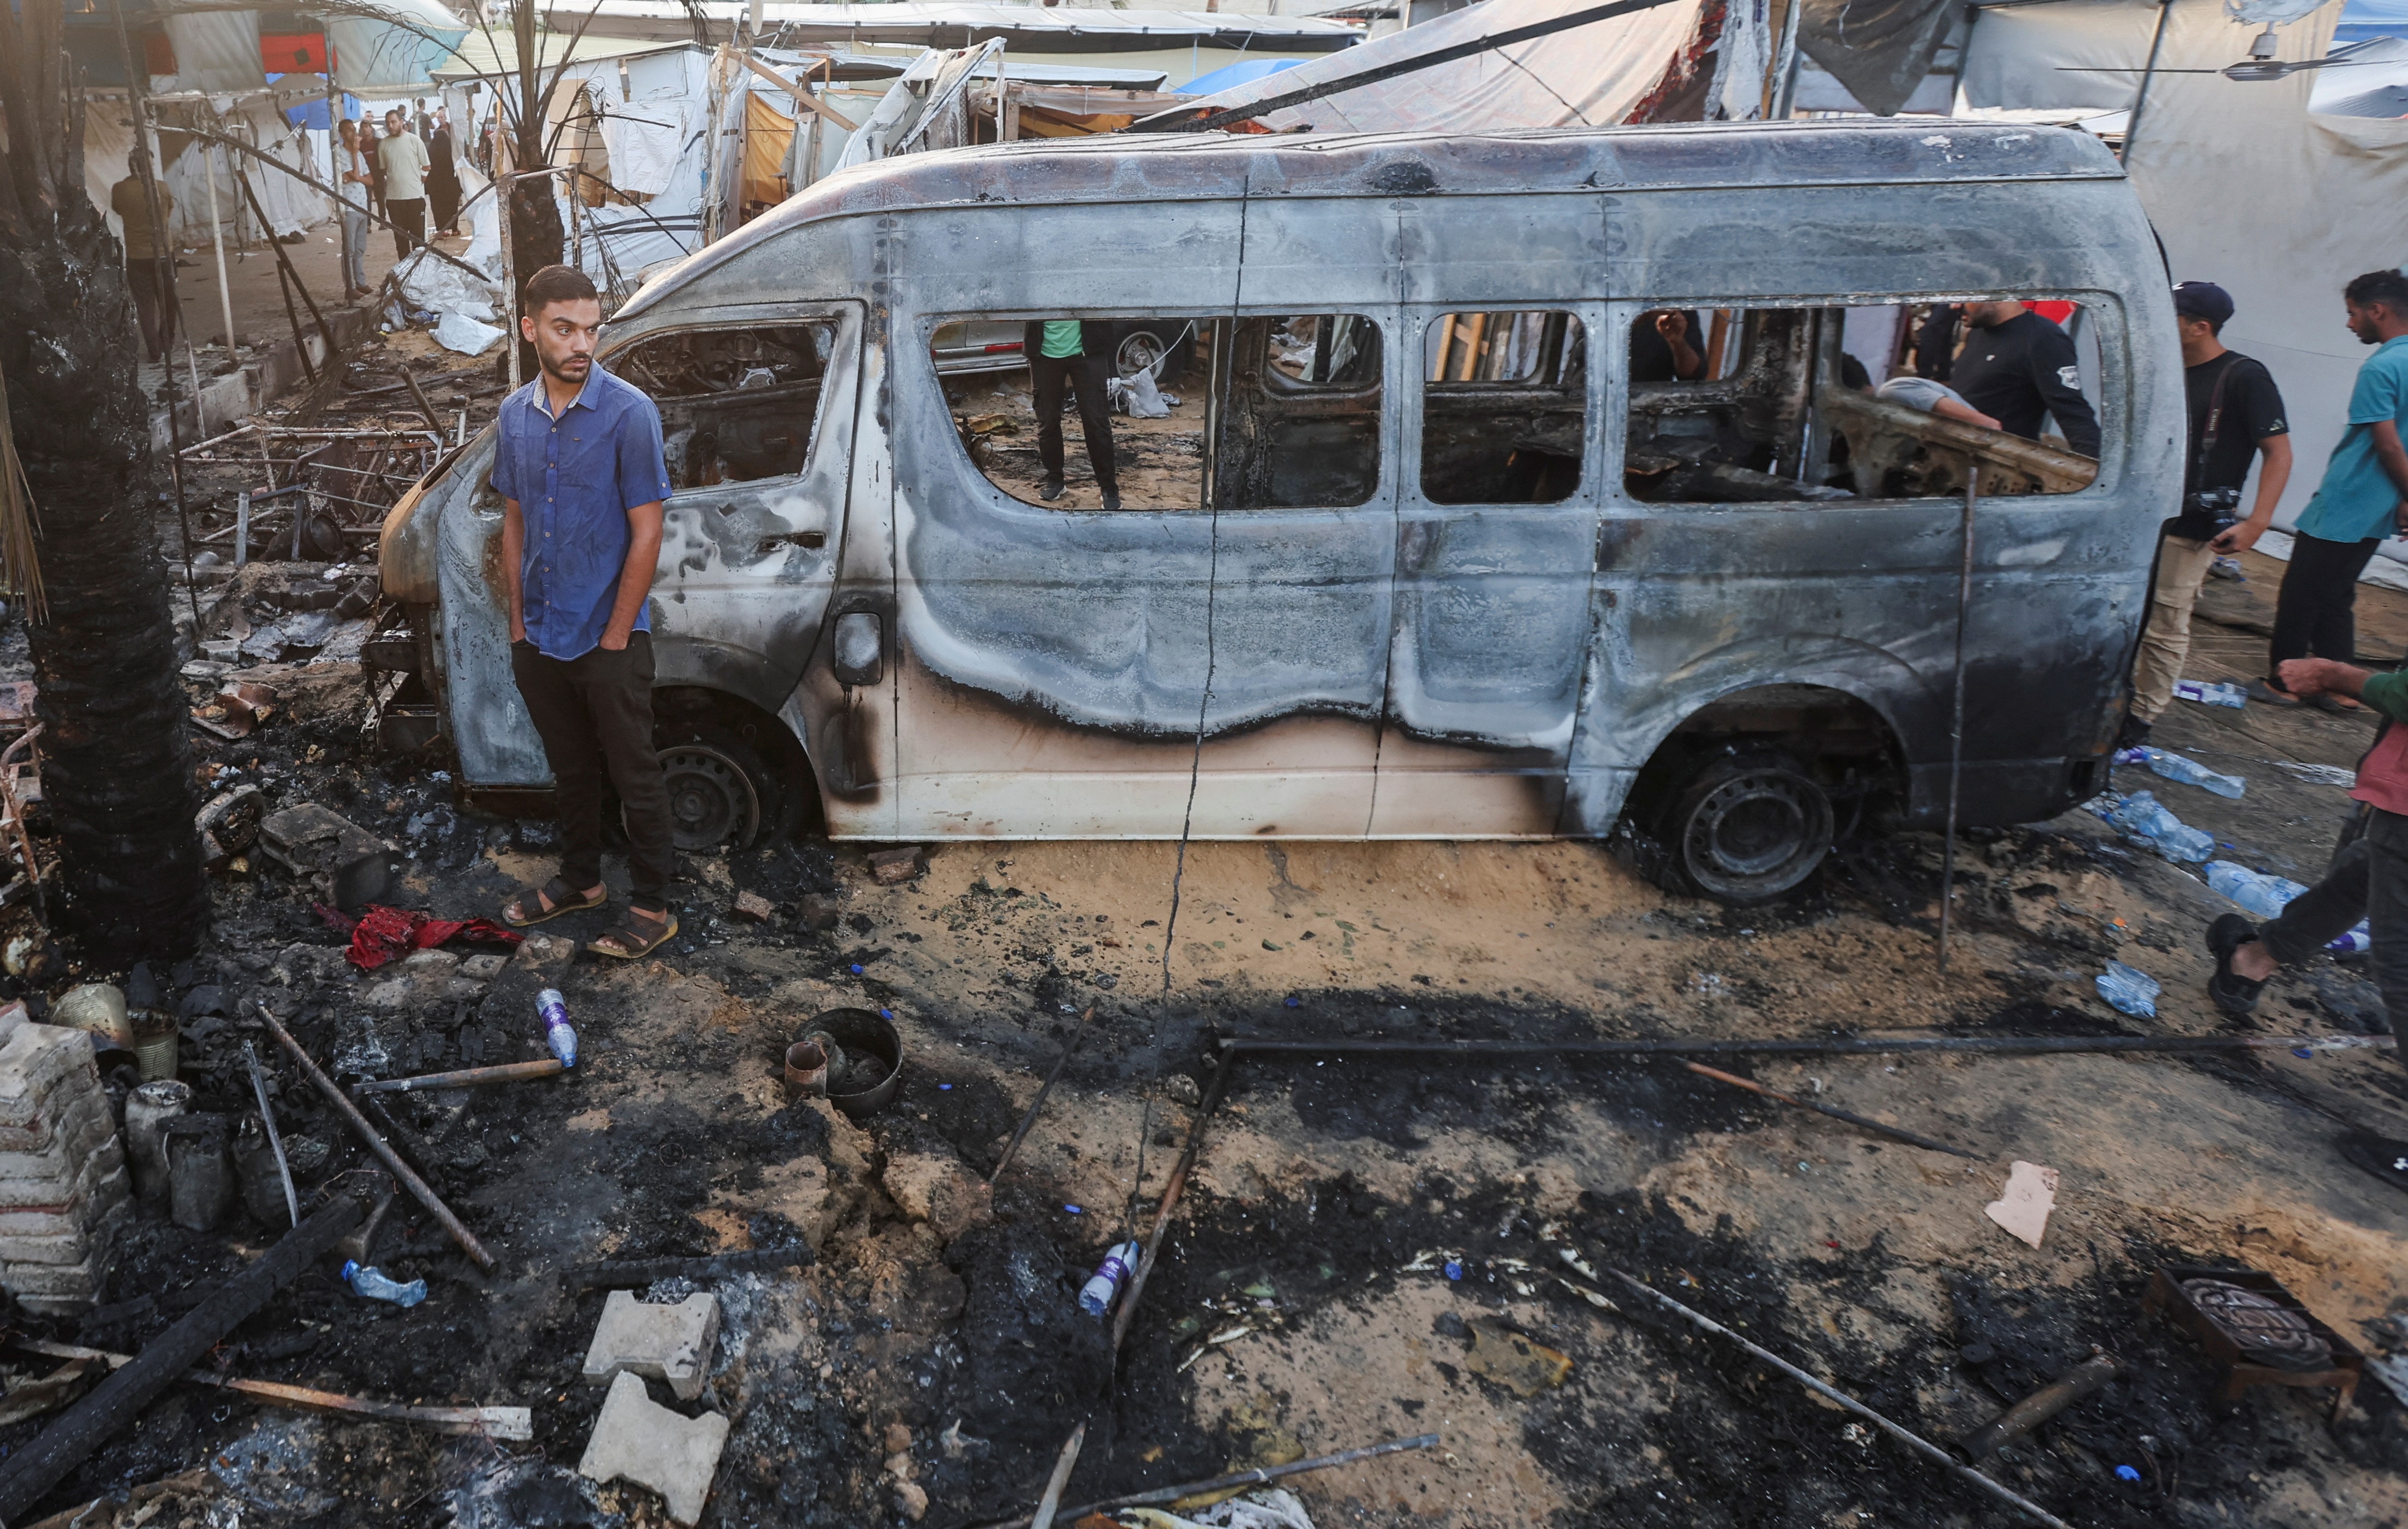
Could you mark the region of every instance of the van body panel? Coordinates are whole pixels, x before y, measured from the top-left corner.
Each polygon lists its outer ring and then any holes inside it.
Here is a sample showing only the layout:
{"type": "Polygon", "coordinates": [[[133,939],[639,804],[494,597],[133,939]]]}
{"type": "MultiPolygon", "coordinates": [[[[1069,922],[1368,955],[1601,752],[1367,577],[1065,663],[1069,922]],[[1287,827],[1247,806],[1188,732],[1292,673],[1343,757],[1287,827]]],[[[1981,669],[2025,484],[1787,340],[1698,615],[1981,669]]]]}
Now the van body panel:
{"type": "MultiPolygon", "coordinates": [[[[1641,503],[1624,490],[1627,325],[1648,308],[1887,305],[2005,294],[2070,296],[2095,316],[2105,444],[2097,481],[2074,494],[1982,500],[1973,516],[1973,600],[1966,627],[1965,820],[2005,821],[2060,809],[2081,762],[2100,757],[2139,633],[2158,525],[2176,509],[2186,424],[2171,309],[2157,247],[2120,166],[2086,134],[2014,125],[1751,125],[1430,137],[1119,137],[947,151],[882,161],[829,178],[649,284],[606,330],[606,347],[736,315],[763,324],[855,303],[859,391],[847,442],[824,412],[818,445],[845,491],[681,505],[654,600],[684,673],[777,710],[812,757],[835,837],[1601,836],[1665,741],[1703,708],[1770,686],[1813,685],[1860,701],[1901,765],[1908,817],[1929,823],[1945,796],[1964,506],[1947,498],[1691,505],[1641,503]],[[1379,484],[1365,504],[1289,510],[1066,512],[1021,502],[984,479],[965,453],[928,345],[939,325],[1058,317],[1336,315],[1370,318],[1383,334],[1379,484]],[[1585,338],[1584,444],[1577,491],[1555,504],[1436,504],[1421,493],[1424,328],[1444,312],[1519,310],[1577,314],[1585,338]],[[848,686],[833,674],[826,634],[843,613],[876,613],[885,642],[880,678],[848,686]],[[826,555],[744,561],[734,549],[823,511],[826,555]]],[[[453,695],[483,690],[457,734],[474,784],[523,777],[532,743],[484,616],[454,608],[494,599],[477,512],[445,493],[444,618],[453,695]]]]}

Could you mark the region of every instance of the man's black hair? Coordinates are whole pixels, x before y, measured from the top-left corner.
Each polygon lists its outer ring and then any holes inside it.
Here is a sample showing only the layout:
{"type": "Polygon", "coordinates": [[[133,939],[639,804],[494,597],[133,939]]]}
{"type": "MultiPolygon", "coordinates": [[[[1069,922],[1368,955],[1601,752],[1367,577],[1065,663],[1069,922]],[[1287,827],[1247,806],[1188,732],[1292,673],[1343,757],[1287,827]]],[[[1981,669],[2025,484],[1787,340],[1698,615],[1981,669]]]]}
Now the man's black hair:
{"type": "Polygon", "coordinates": [[[2366,273],[2349,281],[2343,295],[2347,302],[2361,309],[2380,304],[2387,308],[2397,319],[2408,319],[2408,276],[2395,268],[2366,273]]]}
{"type": "Polygon", "coordinates": [[[551,303],[593,299],[598,300],[598,290],[586,273],[566,266],[553,265],[540,268],[529,277],[523,290],[523,312],[530,317],[538,316],[551,303]]]}

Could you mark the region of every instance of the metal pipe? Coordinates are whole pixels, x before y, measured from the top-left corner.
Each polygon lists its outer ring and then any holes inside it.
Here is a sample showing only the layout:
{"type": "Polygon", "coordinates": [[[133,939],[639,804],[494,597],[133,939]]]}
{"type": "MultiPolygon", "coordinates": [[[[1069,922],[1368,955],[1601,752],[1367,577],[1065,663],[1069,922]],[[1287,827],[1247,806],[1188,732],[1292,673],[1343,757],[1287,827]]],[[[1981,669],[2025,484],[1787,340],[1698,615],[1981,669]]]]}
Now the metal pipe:
{"type": "Polygon", "coordinates": [[[1226,1038],[1218,1043],[1225,1055],[1403,1055],[1551,1058],[1705,1055],[1889,1055],[1930,1052],[2028,1055],[2310,1050],[2323,1052],[2390,1049],[2398,1044],[2392,1036],[2109,1035],[2098,1036],[1829,1037],[1756,1040],[1669,1038],[1551,1041],[1365,1039],[1302,1040],[1248,1037],[1226,1038]]]}
{"type": "Polygon", "coordinates": [[[465,1088],[556,1075],[567,1070],[557,1058],[537,1060],[480,1067],[394,1079],[366,1081],[352,1086],[355,1094],[400,1093],[447,1088],[465,1088]]]}
{"type": "Polygon", "coordinates": [[[996,1183],[1009,1165],[1033,1125],[1048,1096],[1067,1067],[1068,1063],[1084,1037],[1094,1012],[1092,1004],[1081,1017],[1079,1024],[1032,1103],[1028,1107],[989,1176],[990,1188],[996,1183]]]}
{"type": "Polygon", "coordinates": [[[2093,1356],[2027,1397],[1961,1441],[1959,1450],[1968,1464],[1979,1463],[2007,1443],[2032,1430],[2065,1409],[2100,1390],[2120,1372],[2116,1359],[2094,1349],[2093,1356]]]}
{"type": "MultiPolygon", "coordinates": [[[[1249,1469],[1203,1480],[1131,1493],[1080,1505],[1064,1511],[1074,1523],[1091,1515],[1127,1507],[1168,1505],[1188,1497],[1271,1483],[1284,1478],[1335,1467],[1398,1452],[1437,1448],[1440,1436],[1434,1433],[1392,1440],[1278,1465],[1249,1469]]],[[[1031,1517],[1024,1517],[986,1525],[982,1529],[1031,1529],[1031,1517]]]]}
{"type": "Polygon", "coordinates": [[[1196,1111],[1186,1145],[1164,1190],[1143,1253],[1114,1319],[1111,1341],[1115,1354],[1121,1346],[1153,1269],[1170,1218],[1182,1195],[1185,1182],[1198,1156],[1206,1125],[1223,1096],[1233,1067],[1234,1057],[1226,1053],[1225,1042],[1225,1054],[1211,1085],[1196,1111]]]}
{"type": "Polygon", "coordinates": [[[1828,1400],[1870,1422],[1964,1480],[2052,1529],[2071,1529],[2068,1523],[1997,1481],[1959,1463],[1947,1452],[1856,1400],[1711,1319],[1619,1270],[1609,1267],[1605,1270],[1636,1293],[1711,1333],[1726,1337],[1828,1400]]]}
{"type": "Polygon", "coordinates": [[[329,1078],[263,1003],[254,1003],[268,1028],[322,1093],[341,1113],[365,1144],[441,1225],[481,1269],[491,1272],[496,1262],[483,1248],[475,1235],[376,1131],[338,1086],[329,1078]]]}
{"type": "Polygon", "coordinates": [[[2128,120],[2119,164],[2128,166],[2142,121],[2170,18],[2172,0],[2157,0],[2160,11],[2154,30],[2152,44],[2128,120]]]}
{"type": "Polygon", "coordinates": [[[1965,641],[1973,576],[1975,524],[1981,461],[1968,456],[1961,528],[1960,582],[1956,605],[1952,669],[1952,710],[1948,790],[1943,836],[1943,856],[1937,964],[1940,975],[1946,976],[1950,946],[1956,829],[1959,811],[1965,701],[1965,641]]]}
{"type": "Polygon", "coordinates": [[[224,339],[230,364],[236,360],[236,333],[231,305],[230,289],[225,258],[223,234],[217,181],[217,151],[213,149],[205,152],[205,168],[212,223],[211,230],[224,332],[224,339]]]}
{"type": "Polygon", "coordinates": [[[267,1093],[265,1077],[251,1042],[246,1037],[243,1046],[247,1065],[253,1087],[265,1133],[277,1163],[292,1225],[299,1225],[297,1198],[289,1165],[267,1093]]]}
{"type": "Polygon", "coordinates": [[[1980,1155],[1850,1112],[1776,1090],[1756,1082],[1692,1061],[1683,1063],[1689,1071],[1790,1106],[1816,1112],[1919,1147],[1982,1161],[1980,1155]]]}

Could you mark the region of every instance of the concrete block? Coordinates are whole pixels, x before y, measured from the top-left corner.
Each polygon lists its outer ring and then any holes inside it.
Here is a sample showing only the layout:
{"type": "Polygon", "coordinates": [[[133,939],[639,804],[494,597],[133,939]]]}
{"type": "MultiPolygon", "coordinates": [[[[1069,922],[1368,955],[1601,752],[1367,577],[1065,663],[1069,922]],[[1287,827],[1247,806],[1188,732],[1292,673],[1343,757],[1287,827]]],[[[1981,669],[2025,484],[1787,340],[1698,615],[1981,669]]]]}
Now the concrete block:
{"type": "Polygon", "coordinates": [[[717,1295],[700,1291],[675,1305],[645,1304],[628,1291],[610,1291],[583,1364],[582,1377],[590,1384],[607,1384],[622,1372],[666,1380],[679,1400],[691,1402],[700,1395],[706,1382],[719,1329],[720,1310],[717,1295]]]}
{"type": "Polygon", "coordinates": [[[97,1262],[104,1271],[107,1260],[116,1249],[117,1240],[132,1222],[134,1201],[122,1200],[98,1214],[87,1230],[44,1236],[22,1235],[0,1238],[0,1266],[38,1265],[51,1268],[97,1262]]]}
{"type": "Polygon", "coordinates": [[[0,1249],[5,1249],[7,1238],[18,1235],[46,1236],[79,1233],[97,1219],[108,1207],[130,1193],[130,1176],[122,1162],[114,1170],[88,1185],[83,1191],[68,1201],[45,1204],[0,1208],[0,1249]]]}
{"type": "Polygon", "coordinates": [[[926,1222],[939,1238],[948,1244],[970,1227],[992,1215],[991,1188],[952,1156],[897,1151],[891,1156],[882,1176],[885,1190],[897,1207],[910,1219],[926,1222]]]}
{"type": "Polygon", "coordinates": [[[111,1122],[106,1093],[99,1090],[55,1090],[35,1120],[23,1126],[0,1126],[0,1177],[23,1176],[9,1165],[19,1158],[47,1160],[74,1149],[64,1144],[78,1139],[96,1123],[111,1122]]]}
{"type": "Polygon", "coordinates": [[[713,1412],[690,1420],[650,1400],[641,1378],[624,1371],[615,1377],[579,1467],[580,1474],[599,1483],[623,1479],[658,1492],[666,1501],[671,1520],[691,1526],[699,1519],[730,1429],[729,1420],[713,1412]]]}
{"type": "Polygon", "coordinates": [[[461,961],[458,971],[459,977],[478,983],[489,982],[501,974],[508,966],[511,957],[500,953],[487,952],[469,956],[461,961]]]}
{"type": "Polygon", "coordinates": [[[80,1031],[29,1023],[19,1028],[0,1048],[0,1126],[32,1126],[40,1118],[41,1107],[55,1089],[75,1081],[94,1091],[100,1088],[91,1036],[80,1031]]]}
{"type": "Polygon", "coordinates": [[[40,1176],[0,1178],[0,1215],[20,1207],[55,1205],[92,1195],[96,1186],[124,1168],[125,1160],[121,1141],[112,1132],[79,1159],[62,1158],[53,1173],[40,1176]]]}

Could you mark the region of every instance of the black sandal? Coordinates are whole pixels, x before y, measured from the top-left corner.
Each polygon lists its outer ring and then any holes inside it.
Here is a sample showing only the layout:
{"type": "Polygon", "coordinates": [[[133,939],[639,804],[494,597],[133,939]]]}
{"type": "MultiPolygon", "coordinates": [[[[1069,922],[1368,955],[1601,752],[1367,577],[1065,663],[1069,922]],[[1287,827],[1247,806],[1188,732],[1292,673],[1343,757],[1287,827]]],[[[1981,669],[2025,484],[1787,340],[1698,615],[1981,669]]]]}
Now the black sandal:
{"type": "Polygon", "coordinates": [[[2238,914],[2228,913],[2215,919],[2207,930],[2206,944],[2215,961],[2215,971],[2207,984],[2207,992],[2217,1009],[2232,1017],[2246,1017],[2255,1010],[2267,979],[2254,981],[2239,976],[2232,969],[2233,957],[2241,946],[2258,941],[2258,930],[2249,920],[2238,914]]]}
{"type": "Polygon", "coordinates": [[[526,928],[566,914],[605,906],[609,900],[607,888],[600,894],[588,899],[567,885],[562,877],[555,875],[541,888],[523,891],[502,910],[502,922],[513,928],[526,928]],[[517,907],[524,916],[512,916],[511,907],[517,907]],[[538,911],[526,912],[532,902],[538,911]]]}
{"type": "Polygon", "coordinates": [[[649,955],[679,933],[680,924],[674,914],[664,908],[656,934],[651,930],[654,920],[640,916],[632,909],[618,928],[609,930],[586,945],[587,952],[610,959],[636,960],[649,955]],[[606,945],[604,941],[618,941],[618,948],[606,945]]]}

